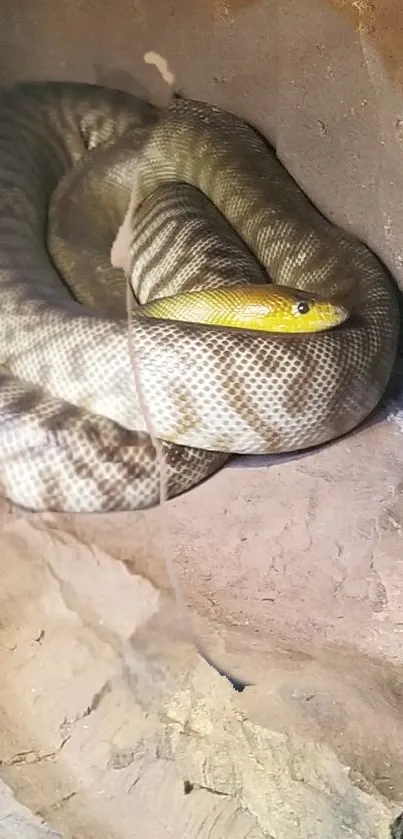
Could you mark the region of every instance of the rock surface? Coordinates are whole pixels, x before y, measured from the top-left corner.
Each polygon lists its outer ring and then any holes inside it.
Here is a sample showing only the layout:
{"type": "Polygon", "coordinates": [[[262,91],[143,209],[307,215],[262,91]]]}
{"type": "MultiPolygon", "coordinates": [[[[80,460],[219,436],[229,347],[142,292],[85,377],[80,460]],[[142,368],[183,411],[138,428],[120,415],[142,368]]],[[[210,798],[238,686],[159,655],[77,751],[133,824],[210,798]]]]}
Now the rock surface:
{"type": "MultiPolygon", "coordinates": [[[[156,511],[111,517],[33,516],[2,504],[0,543],[0,691],[1,739],[0,836],[6,838],[142,839],[146,836],[209,839],[307,839],[389,839],[391,823],[403,810],[403,500],[403,410],[398,390],[377,421],[338,443],[300,458],[238,461],[189,494],[156,511]],[[225,671],[248,685],[237,691],[198,655],[179,618],[166,568],[166,530],[192,624],[209,656],[225,671]]],[[[334,220],[365,238],[402,282],[402,94],[396,56],[403,14],[396,4],[393,33],[390,25],[392,4],[356,2],[337,4],[352,13],[356,32],[346,16],[315,0],[195,3],[171,2],[115,0],[113,26],[108,0],[77,2],[2,0],[2,78],[74,78],[149,90],[157,100],[165,86],[155,68],[143,63],[143,52],[154,49],[167,58],[184,93],[223,105],[252,121],[276,142],[281,159],[319,206],[334,220]]],[[[402,839],[397,821],[393,839],[402,839]]]]}
{"type": "Polygon", "coordinates": [[[161,511],[109,517],[34,516],[3,510],[1,561],[2,598],[1,667],[6,676],[1,687],[3,779],[24,803],[59,830],[86,837],[138,836],[131,815],[153,835],[257,837],[385,837],[403,799],[402,626],[403,561],[401,551],[402,507],[399,498],[403,460],[400,429],[386,420],[328,448],[299,459],[254,467],[234,465],[166,508],[174,560],[196,632],[215,662],[249,684],[241,693],[200,658],[184,635],[175,605],[165,590],[168,584],[158,528],[161,511]]]}

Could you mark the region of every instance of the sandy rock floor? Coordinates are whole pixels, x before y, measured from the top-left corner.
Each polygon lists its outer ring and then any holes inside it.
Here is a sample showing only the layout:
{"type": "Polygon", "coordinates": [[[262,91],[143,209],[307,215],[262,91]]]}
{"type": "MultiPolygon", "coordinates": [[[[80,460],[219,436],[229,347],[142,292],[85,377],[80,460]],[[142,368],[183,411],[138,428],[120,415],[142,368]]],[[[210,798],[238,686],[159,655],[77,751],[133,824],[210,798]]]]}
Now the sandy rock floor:
{"type": "Polygon", "coordinates": [[[141,818],[150,835],[261,837],[388,836],[388,827],[403,800],[402,625],[403,562],[401,540],[403,510],[399,498],[403,460],[400,428],[386,420],[322,451],[277,465],[231,467],[167,507],[175,563],[195,627],[215,662],[250,685],[239,693],[200,657],[188,642],[169,593],[158,526],[160,511],[105,517],[30,516],[4,509],[2,523],[2,627],[1,638],[2,778],[29,808],[62,832],[84,837],[140,836],[141,818]]]}

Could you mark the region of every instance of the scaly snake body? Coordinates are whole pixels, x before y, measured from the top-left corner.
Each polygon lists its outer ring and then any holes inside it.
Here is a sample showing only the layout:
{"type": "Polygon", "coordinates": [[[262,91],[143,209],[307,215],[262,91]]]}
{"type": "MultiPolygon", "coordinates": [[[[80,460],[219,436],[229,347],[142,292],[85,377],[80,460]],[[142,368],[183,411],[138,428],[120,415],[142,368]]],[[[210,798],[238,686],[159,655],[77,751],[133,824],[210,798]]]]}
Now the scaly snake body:
{"type": "Polygon", "coordinates": [[[138,400],[129,352],[123,274],[109,268],[109,250],[126,211],[135,176],[139,203],[132,225],[133,284],[140,302],[177,291],[240,282],[265,282],[264,268],[274,282],[349,300],[353,317],[339,329],[311,335],[269,335],[134,317],[133,336],[145,399],[157,436],[163,440],[170,496],[185,490],[219,467],[231,453],[292,451],[323,443],[351,430],[375,408],[387,384],[395,359],[399,321],[395,292],[384,269],[366,247],[322,218],[257,133],[238,119],[214,107],[177,98],[160,119],[154,108],[128,94],[92,86],[66,83],[20,84],[0,95],[0,281],[2,296],[0,327],[0,484],[3,493],[17,503],[32,509],[87,511],[129,509],[159,502],[159,471],[138,400]],[[76,301],[52,263],[47,247],[47,234],[54,263],[70,277],[76,301]]]}

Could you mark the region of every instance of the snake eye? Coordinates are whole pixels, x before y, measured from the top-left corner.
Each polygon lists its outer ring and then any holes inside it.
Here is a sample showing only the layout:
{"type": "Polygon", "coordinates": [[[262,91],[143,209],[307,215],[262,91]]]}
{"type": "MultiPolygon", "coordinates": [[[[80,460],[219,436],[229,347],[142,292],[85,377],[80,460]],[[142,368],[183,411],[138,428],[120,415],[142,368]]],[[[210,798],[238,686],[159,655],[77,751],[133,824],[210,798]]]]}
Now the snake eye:
{"type": "Polygon", "coordinates": [[[309,303],[306,301],[301,301],[296,304],[296,309],[299,314],[305,314],[309,312],[309,307],[310,309],[309,303]]]}

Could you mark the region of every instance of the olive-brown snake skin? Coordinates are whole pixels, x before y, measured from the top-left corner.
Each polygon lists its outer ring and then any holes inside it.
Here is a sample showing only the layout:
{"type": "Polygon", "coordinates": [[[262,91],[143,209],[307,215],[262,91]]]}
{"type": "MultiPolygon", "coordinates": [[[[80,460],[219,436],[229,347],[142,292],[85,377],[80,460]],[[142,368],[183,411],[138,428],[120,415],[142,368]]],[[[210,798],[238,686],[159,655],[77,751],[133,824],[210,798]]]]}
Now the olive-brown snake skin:
{"type": "Polygon", "coordinates": [[[261,137],[242,121],[214,107],[176,98],[162,116],[135,96],[94,86],[69,83],[25,83],[3,91],[0,97],[0,278],[2,297],[0,324],[0,490],[14,502],[34,510],[97,511],[132,509],[159,503],[159,469],[139,405],[129,351],[124,275],[109,266],[110,248],[127,208],[135,176],[139,206],[132,225],[133,282],[139,302],[184,288],[265,281],[264,267],[274,282],[348,299],[353,315],[341,328],[311,335],[281,335],[245,332],[134,317],[133,334],[144,395],[156,434],[163,442],[170,497],[187,489],[218,468],[231,453],[285,452],[320,444],[350,431],[373,410],[385,390],[395,359],[399,322],[395,291],[378,259],[362,244],[324,219],[308,200],[261,137]],[[54,265],[72,285],[76,300],[54,265]]]}

